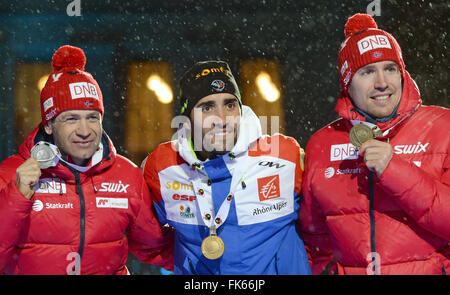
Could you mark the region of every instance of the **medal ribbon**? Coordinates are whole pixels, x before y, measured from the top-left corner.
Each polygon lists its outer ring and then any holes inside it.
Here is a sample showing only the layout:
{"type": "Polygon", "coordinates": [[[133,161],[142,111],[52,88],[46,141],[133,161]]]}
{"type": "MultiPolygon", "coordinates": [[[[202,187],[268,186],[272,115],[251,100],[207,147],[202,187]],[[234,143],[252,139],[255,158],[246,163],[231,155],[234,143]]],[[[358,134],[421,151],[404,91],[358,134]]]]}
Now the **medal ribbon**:
{"type": "MultiPolygon", "coordinates": [[[[215,215],[215,211],[213,207],[213,198],[212,194],[208,197],[205,192],[203,188],[197,186],[196,182],[194,180],[193,183],[194,192],[196,195],[196,200],[200,209],[202,215],[202,219],[204,223],[207,227],[211,229],[212,225],[218,228],[224,223],[228,216],[232,199],[234,196],[234,192],[238,186],[246,170],[245,166],[249,157],[248,157],[246,153],[239,157],[245,157],[244,159],[240,159],[240,164],[235,164],[237,165],[234,169],[234,175],[233,173],[230,186],[230,190],[225,199],[220,206],[217,215],[215,215]]],[[[196,170],[196,177],[200,177],[200,172],[196,170]]],[[[227,157],[228,155],[223,156],[227,157]]]]}

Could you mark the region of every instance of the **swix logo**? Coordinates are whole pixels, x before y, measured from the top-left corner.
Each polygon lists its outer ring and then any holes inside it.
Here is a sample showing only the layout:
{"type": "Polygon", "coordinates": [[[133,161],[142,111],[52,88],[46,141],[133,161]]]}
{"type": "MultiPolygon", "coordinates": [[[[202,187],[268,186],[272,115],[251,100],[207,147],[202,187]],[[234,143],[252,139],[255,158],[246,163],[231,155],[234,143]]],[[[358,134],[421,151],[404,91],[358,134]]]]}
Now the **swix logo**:
{"type": "Polygon", "coordinates": [[[358,157],[358,153],[355,147],[350,143],[346,144],[333,145],[331,146],[330,155],[330,161],[335,161],[346,160],[357,159],[358,157]]]}
{"type": "Polygon", "coordinates": [[[101,183],[101,188],[98,190],[101,192],[106,192],[123,193],[127,193],[127,189],[130,185],[129,184],[125,185],[120,180],[119,183],[101,183]]]}
{"type": "Polygon", "coordinates": [[[285,166],[284,164],[282,165],[280,165],[280,164],[276,162],[266,161],[262,161],[258,163],[259,166],[272,167],[277,168],[277,169],[281,168],[285,166]]]}
{"type": "Polygon", "coordinates": [[[90,98],[88,97],[94,98],[98,100],[99,99],[96,86],[93,84],[86,82],[79,82],[77,83],[73,83],[69,84],[69,86],[71,94],[72,99],[85,98],[90,98]]]}
{"type": "Polygon", "coordinates": [[[357,44],[360,54],[362,54],[366,52],[374,49],[383,48],[390,48],[391,50],[391,46],[389,41],[387,37],[383,35],[376,35],[374,36],[369,36],[358,41],[357,44]]]}
{"type": "Polygon", "coordinates": [[[56,109],[52,109],[47,115],[46,113],[46,119],[47,121],[53,118],[56,114],[56,109]]]}
{"type": "Polygon", "coordinates": [[[398,145],[394,146],[394,153],[397,154],[418,154],[416,153],[426,152],[426,149],[430,143],[421,144],[421,142],[416,143],[418,144],[412,145],[398,145]]]}
{"type": "Polygon", "coordinates": [[[279,174],[272,176],[257,179],[258,185],[258,192],[260,201],[263,201],[280,197],[279,174]]]}
{"type": "Polygon", "coordinates": [[[97,197],[96,200],[96,207],[99,208],[113,208],[128,209],[128,199],[124,198],[103,198],[97,197]]]}

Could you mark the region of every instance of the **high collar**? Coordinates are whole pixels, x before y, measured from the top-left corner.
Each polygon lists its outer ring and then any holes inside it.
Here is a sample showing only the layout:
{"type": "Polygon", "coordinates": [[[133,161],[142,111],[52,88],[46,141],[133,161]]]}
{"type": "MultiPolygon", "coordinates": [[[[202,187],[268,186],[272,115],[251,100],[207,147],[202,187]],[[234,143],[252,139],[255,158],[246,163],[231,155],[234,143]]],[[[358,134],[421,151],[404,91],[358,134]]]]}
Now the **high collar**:
{"type": "MultiPolygon", "coordinates": [[[[410,76],[406,70],[404,73],[404,84],[401,99],[397,111],[397,115],[393,117],[385,122],[375,122],[375,125],[384,133],[392,128],[411,115],[422,103],[419,90],[414,80],[410,76]]],[[[334,110],[344,119],[351,121],[367,122],[367,118],[356,110],[349,96],[342,91],[334,110]]]]}
{"type": "MultiPolygon", "coordinates": [[[[262,136],[262,128],[259,119],[249,106],[242,105],[242,113],[239,125],[237,142],[230,152],[223,156],[229,155],[233,155],[233,157],[237,157],[248,151],[250,145],[262,136]]],[[[192,149],[189,137],[190,137],[190,131],[184,123],[177,131],[178,139],[175,143],[180,156],[190,165],[199,166],[203,166],[203,161],[201,161],[197,158],[195,153],[192,149]]]]}

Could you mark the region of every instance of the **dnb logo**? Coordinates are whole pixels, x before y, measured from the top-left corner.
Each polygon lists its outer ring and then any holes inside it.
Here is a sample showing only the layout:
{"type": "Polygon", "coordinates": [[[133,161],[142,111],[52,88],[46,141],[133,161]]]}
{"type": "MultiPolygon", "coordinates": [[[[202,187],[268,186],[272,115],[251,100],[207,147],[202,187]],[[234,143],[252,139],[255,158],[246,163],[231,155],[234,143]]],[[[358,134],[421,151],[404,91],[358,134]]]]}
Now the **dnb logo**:
{"type": "Polygon", "coordinates": [[[330,161],[335,161],[348,160],[357,159],[358,157],[358,153],[355,146],[354,146],[350,143],[346,144],[344,144],[332,145],[330,151],[330,161]]]}
{"type": "Polygon", "coordinates": [[[373,36],[369,36],[364,38],[357,42],[357,44],[360,54],[362,54],[368,51],[375,49],[382,48],[386,48],[391,49],[391,46],[389,41],[387,37],[383,35],[377,35],[373,36]]]}
{"type": "Polygon", "coordinates": [[[221,80],[214,80],[211,84],[211,85],[213,89],[214,90],[218,92],[221,92],[225,87],[225,83],[221,80]]]}
{"type": "Polygon", "coordinates": [[[279,174],[272,176],[257,179],[258,185],[258,192],[260,201],[263,201],[280,197],[279,174]]]}

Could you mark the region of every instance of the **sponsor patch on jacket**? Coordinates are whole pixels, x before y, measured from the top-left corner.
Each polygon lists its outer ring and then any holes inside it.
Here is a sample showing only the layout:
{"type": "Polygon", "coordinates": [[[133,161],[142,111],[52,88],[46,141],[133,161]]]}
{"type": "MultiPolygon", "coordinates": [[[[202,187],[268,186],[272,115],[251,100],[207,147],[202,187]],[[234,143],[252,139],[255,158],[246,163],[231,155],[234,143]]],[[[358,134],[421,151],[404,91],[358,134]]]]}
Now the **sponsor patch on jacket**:
{"type": "Polygon", "coordinates": [[[107,198],[97,197],[96,200],[96,207],[99,208],[111,208],[128,209],[128,199],[126,198],[107,198]]]}
{"type": "Polygon", "coordinates": [[[415,154],[423,152],[424,152],[428,151],[426,150],[430,143],[429,142],[427,143],[422,144],[421,142],[416,143],[418,144],[406,145],[398,145],[394,146],[394,153],[397,154],[415,154]]]}
{"type": "Polygon", "coordinates": [[[332,145],[330,151],[330,161],[335,161],[348,160],[357,159],[358,157],[358,153],[355,146],[350,143],[346,143],[348,144],[344,144],[332,145]]]}
{"type": "Polygon", "coordinates": [[[288,215],[294,212],[295,180],[295,173],[296,165],[290,161],[268,157],[261,157],[254,160],[258,165],[258,169],[253,170],[254,174],[252,175],[253,179],[247,176],[245,179],[246,185],[245,189],[240,187],[235,192],[235,203],[236,213],[239,225],[248,225],[271,221],[288,215]]]}
{"type": "Polygon", "coordinates": [[[42,178],[37,185],[38,187],[35,193],[57,194],[65,194],[66,192],[66,186],[65,182],[61,179],[57,178],[42,178]]]}
{"type": "Polygon", "coordinates": [[[100,187],[99,192],[121,193],[127,193],[127,190],[130,185],[128,184],[124,184],[120,181],[117,183],[112,183],[114,182],[108,183],[110,182],[105,182],[101,183],[100,187]]]}
{"type": "Polygon", "coordinates": [[[280,187],[279,174],[275,175],[257,179],[258,185],[258,193],[260,201],[264,201],[269,199],[278,198],[280,197],[280,190],[279,185],[280,187]]]}
{"type": "Polygon", "coordinates": [[[36,200],[33,202],[32,209],[32,210],[38,212],[44,209],[72,209],[74,208],[73,203],[69,202],[65,203],[59,203],[61,202],[54,203],[46,202],[44,207],[44,203],[40,200],[36,200]]]}
{"type": "Polygon", "coordinates": [[[326,178],[330,178],[334,176],[335,175],[355,174],[360,174],[362,173],[362,169],[360,167],[354,168],[339,169],[339,168],[335,170],[333,167],[329,167],[325,170],[324,174],[326,178]]]}

